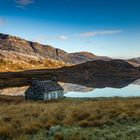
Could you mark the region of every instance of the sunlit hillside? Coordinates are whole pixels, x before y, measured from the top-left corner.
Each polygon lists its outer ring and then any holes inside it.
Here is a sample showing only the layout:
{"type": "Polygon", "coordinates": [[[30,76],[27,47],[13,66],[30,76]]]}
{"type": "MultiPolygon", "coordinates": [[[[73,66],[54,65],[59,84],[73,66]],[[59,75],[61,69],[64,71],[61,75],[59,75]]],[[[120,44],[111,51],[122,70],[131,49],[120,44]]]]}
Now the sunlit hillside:
{"type": "Polygon", "coordinates": [[[47,59],[42,62],[40,61],[31,60],[28,62],[26,62],[18,60],[12,60],[4,59],[0,59],[0,70],[1,72],[4,71],[2,72],[7,71],[20,71],[24,70],[37,69],[47,69],[54,68],[58,68],[66,66],[68,66],[68,64],[63,63],[65,62],[55,60],[47,59]]]}

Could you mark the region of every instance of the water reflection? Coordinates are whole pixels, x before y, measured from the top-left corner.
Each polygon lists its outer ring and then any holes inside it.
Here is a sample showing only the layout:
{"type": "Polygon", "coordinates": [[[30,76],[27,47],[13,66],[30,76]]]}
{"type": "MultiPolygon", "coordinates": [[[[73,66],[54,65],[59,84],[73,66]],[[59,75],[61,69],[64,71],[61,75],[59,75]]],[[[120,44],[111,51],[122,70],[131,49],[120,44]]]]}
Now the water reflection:
{"type": "Polygon", "coordinates": [[[0,90],[0,95],[4,95],[17,96],[24,96],[25,92],[28,88],[30,86],[24,86],[22,87],[12,87],[1,89],[0,90]]]}
{"type": "MultiPolygon", "coordinates": [[[[90,90],[89,89],[88,91],[89,87],[84,87],[80,85],[76,85],[76,87],[79,87],[79,89],[83,89],[84,90],[80,90],[80,91],[76,89],[77,90],[72,89],[66,92],[65,97],[80,98],[88,98],[105,97],[116,97],[114,96],[123,97],[139,97],[140,95],[140,79],[138,79],[136,80],[130,84],[127,84],[131,81],[126,81],[126,84],[124,81],[124,83],[120,82],[120,84],[118,84],[121,88],[111,87],[95,88],[95,87],[90,90]],[[81,86],[83,88],[80,88],[81,86]],[[85,92],[86,90],[86,94],[85,92]],[[121,84],[122,83],[122,86],[121,84]],[[124,86],[125,85],[127,86],[124,86]]],[[[72,87],[75,87],[74,84],[68,83],[63,84],[68,86],[64,87],[66,86],[64,86],[63,85],[64,91],[66,87],[66,90],[72,87]]],[[[112,84],[111,85],[112,87],[112,84]]]]}
{"type": "Polygon", "coordinates": [[[85,92],[86,93],[87,92],[95,90],[94,89],[94,88],[81,85],[71,83],[67,83],[59,82],[60,86],[64,89],[64,93],[73,92],[71,91],[76,92],[85,92]]]}
{"type": "Polygon", "coordinates": [[[113,79],[109,78],[103,78],[99,77],[101,78],[94,78],[89,80],[83,81],[80,79],[79,78],[79,82],[75,81],[72,82],[74,83],[68,83],[53,81],[49,81],[49,83],[45,81],[43,81],[37,82],[40,84],[36,86],[37,87],[29,86],[15,87],[0,89],[0,94],[5,95],[9,95],[14,96],[21,95],[25,96],[25,93],[31,89],[36,92],[30,93],[30,95],[32,95],[37,99],[45,100],[57,99],[65,97],[80,98],[86,98],[105,97],[112,97],[116,96],[123,97],[132,97],[136,96],[136,97],[140,96],[140,79],[126,78],[117,78],[113,79]],[[43,90],[43,94],[42,92],[43,90]],[[36,93],[37,91],[37,95],[36,93]]]}
{"type": "Polygon", "coordinates": [[[138,85],[140,85],[140,79],[138,79],[134,81],[133,84],[138,85]]]}
{"type": "Polygon", "coordinates": [[[93,91],[87,92],[85,93],[87,94],[80,92],[69,92],[65,94],[66,97],[79,98],[89,98],[104,97],[117,97],[115,96],[120,97],[139,97],[140,95],[140,85],[137,85],[131,84],[123,88],[111,88],[105,87],[107,88],[98,89],[98,88],[93,91]]]}

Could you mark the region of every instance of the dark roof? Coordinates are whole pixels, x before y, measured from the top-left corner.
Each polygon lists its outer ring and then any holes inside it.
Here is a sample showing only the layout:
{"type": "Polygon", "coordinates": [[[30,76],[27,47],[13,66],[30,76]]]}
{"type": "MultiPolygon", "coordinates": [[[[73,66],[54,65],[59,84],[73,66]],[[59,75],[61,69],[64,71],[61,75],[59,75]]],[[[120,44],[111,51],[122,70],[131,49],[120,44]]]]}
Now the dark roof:
{"type": "Polygon", "coordinates": [[[38,94],[43,94],[49,92],[63,90],[63,89],[57,82],[49,80],[45,81],[33,81],[32,85],[29,87],[25,93],[26,94],[30,93],[31,92],[35,94],[40,93],[38,94]]]}

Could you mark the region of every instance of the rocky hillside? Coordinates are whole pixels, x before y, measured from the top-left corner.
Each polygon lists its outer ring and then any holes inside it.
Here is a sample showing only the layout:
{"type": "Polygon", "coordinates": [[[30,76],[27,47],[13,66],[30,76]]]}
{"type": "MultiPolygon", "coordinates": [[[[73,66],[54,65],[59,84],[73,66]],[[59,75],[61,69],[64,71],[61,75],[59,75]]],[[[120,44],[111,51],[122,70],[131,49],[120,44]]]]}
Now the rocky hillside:
{"type": "MultiPolygon", "coordinates": [[[[53,67],[53,63],[54,61],[54,66],[59,66],[59,67],[67,65],[83,63],[88,61],[99,60],[108,60],[111,58],[97,56],[87,52],[72,53],[68,53],[60,49],[47,45],[43,45],[38,43],[25,40],[18,37],[12,36],[5,34],[0,34],[0,57],[1,61],[5,61],[5,63],[14,63],[22,69],[37,67],[44,67],[44,62],[46,62],[46,60],[53,61],[52,63],[52,67],[53,67]]],[[[4,66],[5,68],[7,67],[5,66],[4,66]]],[[[8,70],[8,65],[7,68],[8,70]]]]}

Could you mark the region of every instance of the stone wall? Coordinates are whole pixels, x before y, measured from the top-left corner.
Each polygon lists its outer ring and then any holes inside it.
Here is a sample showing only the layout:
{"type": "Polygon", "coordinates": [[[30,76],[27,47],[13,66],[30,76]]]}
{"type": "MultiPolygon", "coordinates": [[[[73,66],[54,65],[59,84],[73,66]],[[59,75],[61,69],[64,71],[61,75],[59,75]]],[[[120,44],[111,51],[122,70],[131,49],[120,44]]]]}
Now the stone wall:
{"type": "Polygon", "coordinates": [[[26,90],[25,94],[25,98],[28,100],[47,100],[54,99],[58,99],[58,98],[63,96],[63,89],[58,83],[54,81],[49,80],[47,81],[33,81],[32,85],[26,90]]]}

